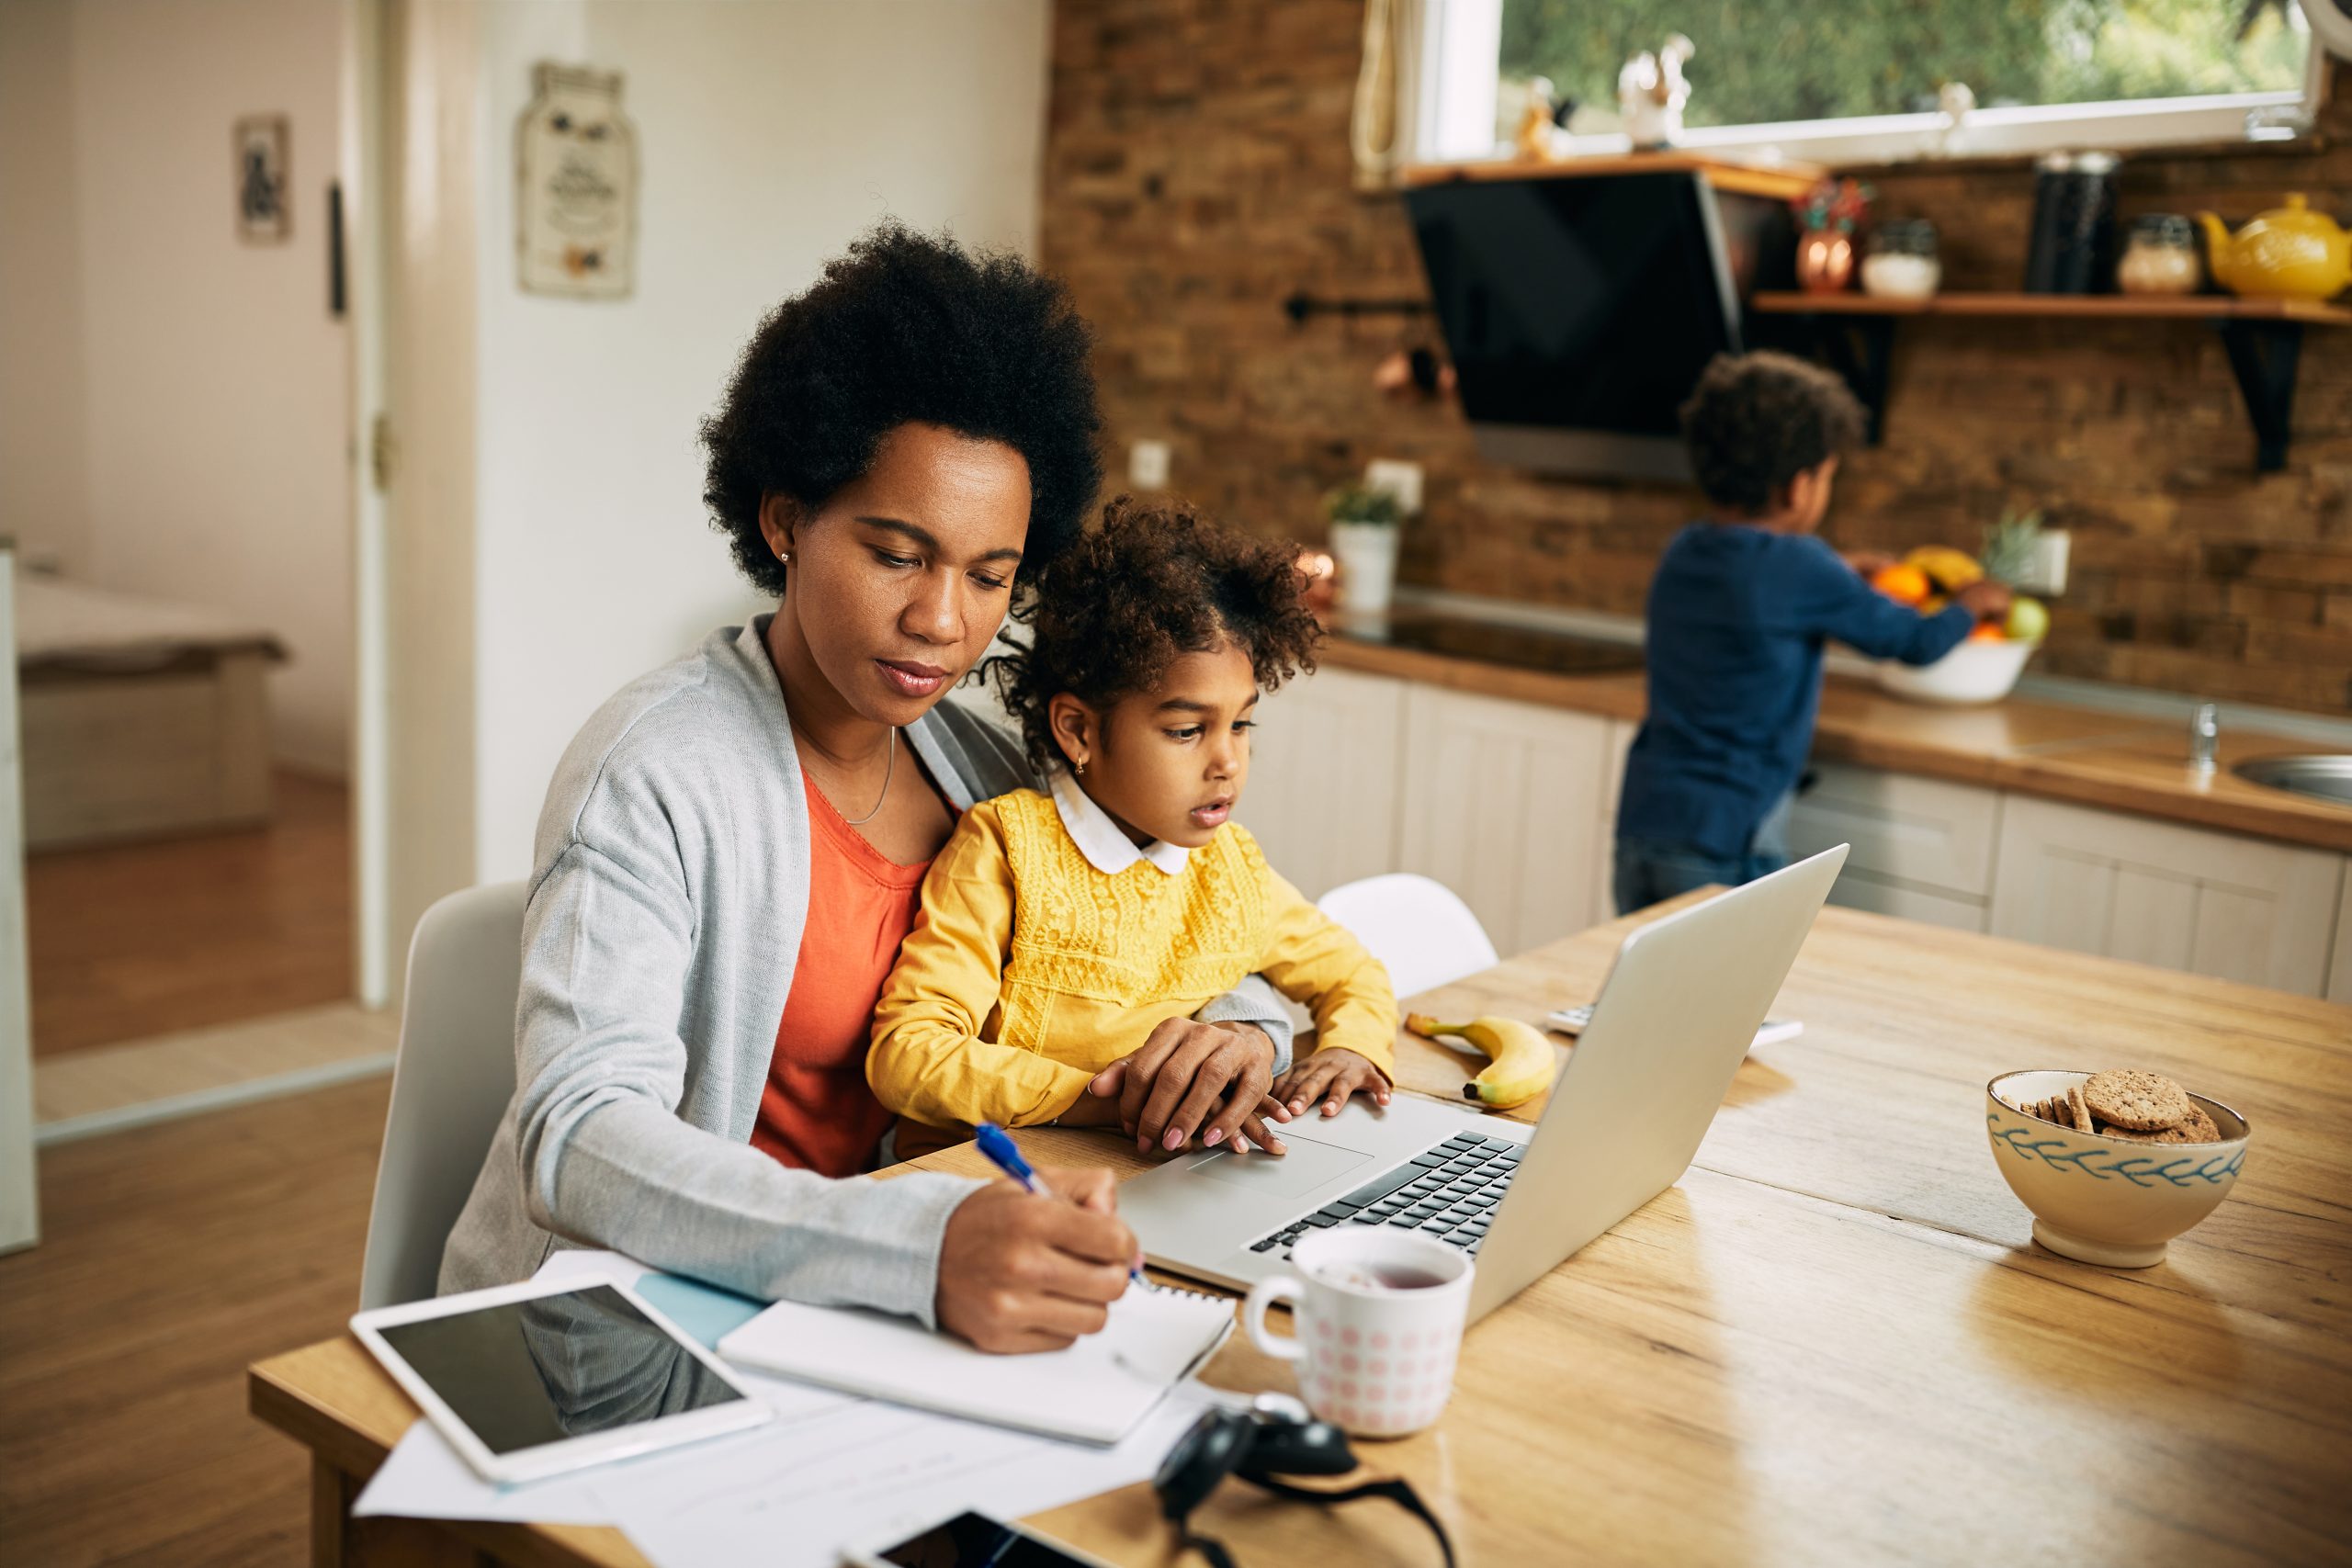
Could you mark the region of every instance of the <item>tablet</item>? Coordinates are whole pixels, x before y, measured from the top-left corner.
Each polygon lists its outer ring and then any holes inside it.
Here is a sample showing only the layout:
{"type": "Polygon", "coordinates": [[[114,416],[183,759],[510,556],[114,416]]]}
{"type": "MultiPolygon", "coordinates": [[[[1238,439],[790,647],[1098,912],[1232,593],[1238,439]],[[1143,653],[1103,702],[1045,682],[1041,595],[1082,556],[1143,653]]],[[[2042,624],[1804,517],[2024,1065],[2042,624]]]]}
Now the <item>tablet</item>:
{"type": "Polygon", "coordinates": [[[625,1285],[570,1282],[518,1284],[359,1313],[351,1328],[475,1471],[496,1483],[526,1482],[747,1428],[769,1419],[773,1412],[716,1359],[625,1285]]]}

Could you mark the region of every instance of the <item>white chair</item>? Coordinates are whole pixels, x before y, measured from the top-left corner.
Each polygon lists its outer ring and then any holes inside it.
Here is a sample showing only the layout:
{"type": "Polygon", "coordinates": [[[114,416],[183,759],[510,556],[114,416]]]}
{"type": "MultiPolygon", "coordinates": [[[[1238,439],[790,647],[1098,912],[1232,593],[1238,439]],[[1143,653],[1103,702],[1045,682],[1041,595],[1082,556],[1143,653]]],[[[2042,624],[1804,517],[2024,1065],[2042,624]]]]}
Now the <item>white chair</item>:
{"type": "Polygon", "coordinates": [[[413,939],[392,1089],[368,1233],[360,1295],[362,1309],[426,1299],[435,1293],[445,1243],[472,1188],[514,1086],[514,1033],[526,884],[511,882],[466,889],[439,899],[421,918],[413,939]]]}
{"type": "Polygon", "coordinates": [[[1329,890],[1318,902],[1318,908],[1352,932],[1386,967],[1397,997],[1407,998],[1494,966],[1499,956],[1476,915],[1459,897],[1442,884],[1422,875],[1398,873],[1373,876],[1329,890]]]}

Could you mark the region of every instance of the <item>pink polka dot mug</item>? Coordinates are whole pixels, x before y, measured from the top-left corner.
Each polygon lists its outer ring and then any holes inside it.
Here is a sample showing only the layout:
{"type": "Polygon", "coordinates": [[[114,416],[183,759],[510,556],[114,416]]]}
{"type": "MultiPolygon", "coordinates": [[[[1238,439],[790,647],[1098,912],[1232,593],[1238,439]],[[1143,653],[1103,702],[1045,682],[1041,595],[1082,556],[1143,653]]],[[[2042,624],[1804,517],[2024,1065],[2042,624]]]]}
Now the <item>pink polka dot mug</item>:
{"type": "Polygon", "coordinates": [[[1436,1239],[1379,1227],[1342,1225],[1301,1237],[1291,1256],[1296,1275],[1262,1279],[1250,1292],[1243,1313],[1251,1342],[1269,1356],[1296,1362],[1301,1394],[1316,1416],[1360,1437],[1401,1437],[1434,1424],[1450,1397],[1475,1268],[1468,1255],[1436,1239]],[[1266,1313],[1277,1300],[1293,1303],[1295,1335],[1277,1337],[1267,1329],[1266,1313]]]}

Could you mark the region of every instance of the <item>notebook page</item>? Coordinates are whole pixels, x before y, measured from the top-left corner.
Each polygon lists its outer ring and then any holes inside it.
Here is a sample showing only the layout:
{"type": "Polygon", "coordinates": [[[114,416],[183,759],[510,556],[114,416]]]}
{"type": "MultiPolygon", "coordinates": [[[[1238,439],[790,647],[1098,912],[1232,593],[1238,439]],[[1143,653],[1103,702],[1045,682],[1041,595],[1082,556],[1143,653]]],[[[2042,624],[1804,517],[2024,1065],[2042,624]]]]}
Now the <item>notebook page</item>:
{"type": "Polygon", "coordinates": [[[1232,1331],[1233,1303],[1225,1298],[1155,1287],[1134,1288],[1110,1307],[1107,1327],[1063,1350],[1024,1355],[990,1355],[906,1319],[871,1312],[776,1303],[719,1341],[721,1357],[748,1368],[988,1422],[1097,1443],[1114,1442],[1232,1331]]]}

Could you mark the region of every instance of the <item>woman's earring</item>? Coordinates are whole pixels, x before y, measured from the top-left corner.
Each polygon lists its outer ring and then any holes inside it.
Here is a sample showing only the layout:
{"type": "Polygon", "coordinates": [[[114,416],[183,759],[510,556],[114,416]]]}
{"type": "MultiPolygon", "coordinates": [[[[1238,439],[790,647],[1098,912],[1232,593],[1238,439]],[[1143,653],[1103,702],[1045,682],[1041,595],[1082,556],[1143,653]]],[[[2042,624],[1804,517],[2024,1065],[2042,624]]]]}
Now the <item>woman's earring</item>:
{"type": "Polygon", "coordinates": [[[1073,763],[1075,774],[1083,775],[1086,770],[1086,762],[1081,760],[1073,763]]]}
{"type": "Polygon", "coordinates": [[[788,551],[776,551],[776,558],[781,563],[788,564],[791,558],[788,551]]]}

